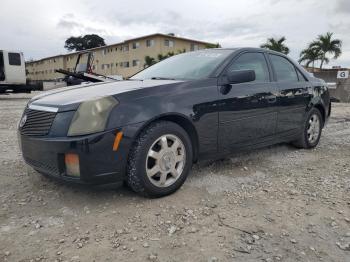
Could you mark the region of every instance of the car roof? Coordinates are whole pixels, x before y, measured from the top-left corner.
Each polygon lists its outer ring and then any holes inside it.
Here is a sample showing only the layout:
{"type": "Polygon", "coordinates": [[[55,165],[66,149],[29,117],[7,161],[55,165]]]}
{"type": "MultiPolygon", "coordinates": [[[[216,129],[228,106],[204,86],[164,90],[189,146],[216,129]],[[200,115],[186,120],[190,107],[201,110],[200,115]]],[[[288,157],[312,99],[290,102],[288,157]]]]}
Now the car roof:
{"type": "Polygon", "coordinates": [[[249,47],[230,47],[226,48],[214,48],[210,49],[210,50],[214,49],[212,50],[231,50],[232,52],[241,51],[249,51],[260,52],[264,52],[273,53],[285,56],[284,54],[279,52],[263,48],[249,47]]]}

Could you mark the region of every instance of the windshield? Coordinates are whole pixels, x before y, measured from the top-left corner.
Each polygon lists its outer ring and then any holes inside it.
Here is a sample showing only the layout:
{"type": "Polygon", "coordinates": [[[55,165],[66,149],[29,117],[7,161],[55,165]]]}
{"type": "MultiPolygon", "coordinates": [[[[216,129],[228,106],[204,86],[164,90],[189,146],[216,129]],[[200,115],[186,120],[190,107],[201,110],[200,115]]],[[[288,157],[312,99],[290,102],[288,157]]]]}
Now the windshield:
{"type": "Polygon", "coordinates": [[[227,58],[232,52],[232,50],[216,49],[210,50],[204,50],[185,53],[173,56],[158,63],[138,73],[129,79],[137,80],[136,79],[142,80],[147,79],[201,79],[209,76],[217,66],[227,58]]]}

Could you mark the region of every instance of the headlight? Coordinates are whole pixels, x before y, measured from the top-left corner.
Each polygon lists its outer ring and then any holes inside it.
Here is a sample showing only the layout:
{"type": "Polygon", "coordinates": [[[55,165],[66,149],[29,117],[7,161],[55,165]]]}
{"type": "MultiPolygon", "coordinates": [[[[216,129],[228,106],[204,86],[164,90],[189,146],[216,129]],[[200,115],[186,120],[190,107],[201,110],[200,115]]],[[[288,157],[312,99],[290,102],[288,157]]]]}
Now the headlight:
{"type": "Polygon", "coordinates": [[[110,112],[118,103],[116,99],[112,97],[104,97],[95,100],[87,101],[83,102],[75,113],[70,125],[68,132],[68,136],[72,136],[89,134],[104,131],[105,129],[110,112]]]}

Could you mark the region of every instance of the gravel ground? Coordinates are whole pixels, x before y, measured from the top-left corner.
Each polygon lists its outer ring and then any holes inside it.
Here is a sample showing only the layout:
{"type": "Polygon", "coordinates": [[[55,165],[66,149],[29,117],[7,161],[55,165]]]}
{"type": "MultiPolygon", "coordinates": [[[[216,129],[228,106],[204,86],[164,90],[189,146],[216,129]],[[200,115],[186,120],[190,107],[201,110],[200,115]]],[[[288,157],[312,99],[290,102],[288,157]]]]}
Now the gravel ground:
{"type": "Polygon", "coordinates": [[[83,187],[63,184],[42,176],[24,164],[17,145],[16,126],[26,102],[31,95],[0,95],[0,261],[246,261],[350,261],[350,104],[334,104],[332,117],[324,132],[319,146],[313,150],[298,150],[288,145],[279,145],[231,157],[221,161],[197,164],[185,184],[176,194],[160,199],[147,199],[140,197],[123,187],[116,189],[83,187]]]}

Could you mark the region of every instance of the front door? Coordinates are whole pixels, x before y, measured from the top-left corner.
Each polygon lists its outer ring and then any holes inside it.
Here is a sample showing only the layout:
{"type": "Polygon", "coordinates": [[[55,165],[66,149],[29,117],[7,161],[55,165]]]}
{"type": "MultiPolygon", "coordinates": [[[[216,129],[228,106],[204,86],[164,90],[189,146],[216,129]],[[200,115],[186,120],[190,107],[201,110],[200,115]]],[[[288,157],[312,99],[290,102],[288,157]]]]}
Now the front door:
{"type": "Polygon", "coordinates": [[[228,67],[226,72],[232,70],[255,70],[256,80],[252,82],[237,84],[232,84],[228,86],[219,86],[220,98],[218,107],[219,109],[219,133],[218,138],[219,150],[226,151],[233,151],[243,146],[258,144],[272,138],[275,132],[277,118],[276,99],[276,83],[271,82],[271,77],[266,58],[263,52],[250,52],[241,54],[238,58],[233,59],[232,64],[228,67]]]}

